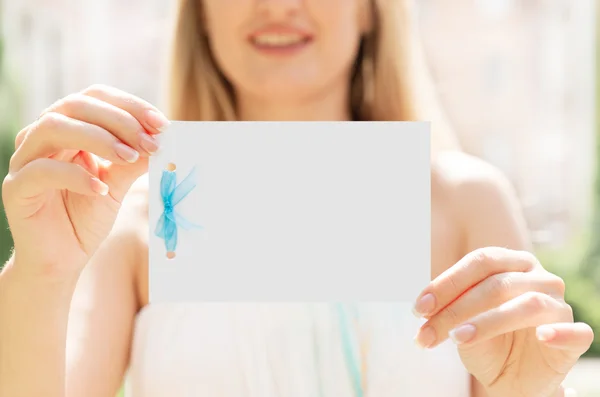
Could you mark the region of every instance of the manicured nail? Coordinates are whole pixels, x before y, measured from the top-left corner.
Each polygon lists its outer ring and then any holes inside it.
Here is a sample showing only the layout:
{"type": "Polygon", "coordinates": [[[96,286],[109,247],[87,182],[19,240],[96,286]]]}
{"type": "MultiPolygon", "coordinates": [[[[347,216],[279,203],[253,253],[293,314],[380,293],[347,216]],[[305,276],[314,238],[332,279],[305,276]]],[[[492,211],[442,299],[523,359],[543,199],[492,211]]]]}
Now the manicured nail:
{"type": "Polygon", "coordinates": [[[449,336],[452,341],[456,344],[460,344],[465,343],[471,340],[475,335],[476,331],[476,327],[471,324],[464,324],[450,331],[449,332],[449,336]]]}
{"type": "Polygon", "coordinates": [[[436,342],[437,338],[435,330],[431,326],[426,326],[420,330],[414,340],[417,345],[418,346],[423,349],[429,348],[436,342]]]}
{"type": "Polygon", "coordinates": [[[138,160],[139,156],[139,152],[138,152],[132,148],[120,142],[118,142],[115,146],[115,150],[118,156],[124,160],[130,163],[134,163],[138,160]]]}
{"type": "Polygon", "coordinates": [[[166,117],[163,114],[153,110],[148,110],[146,113],[146,120],[149,125],[159,131],[163,131],[170,123],[166,117]]]}
{"type": "Polygon", "coordinates": [[[140,133],[141,142],[140,144],[144,150],[145,150],[150,154],[154,154],[159,149],[159,145],[157,141],[152,137],[143,131],[142,133],[140,133]]]}
{"type": "Polygon", "coordinates": [[[544,342],[552,340],[556,335],[556,330],[550,326],[541,326],[536,329],[536,335],[537,339],[544,342]]]}
{"type": "Polygon", "coordinates": [[[413,308],[413,313],[418,319],[429,314],[434,311],[436,302],[433,294],[429,293],[419,299],[416,303],[413,308]]]}
{"type": "Polygon", "coordinates": [[[577,397],[577,395],[578,395],[576,390],[572,388],[566,388],[564,391],[564,397],[577,397]]]}
{"type": "Polygon", "coordinates": [[[93,191],[103,196],[107,195],[109,191],[109,187],[105,183],[101,181],[97,178],[93,177],[91,180],[91,186],[93,191]]]}

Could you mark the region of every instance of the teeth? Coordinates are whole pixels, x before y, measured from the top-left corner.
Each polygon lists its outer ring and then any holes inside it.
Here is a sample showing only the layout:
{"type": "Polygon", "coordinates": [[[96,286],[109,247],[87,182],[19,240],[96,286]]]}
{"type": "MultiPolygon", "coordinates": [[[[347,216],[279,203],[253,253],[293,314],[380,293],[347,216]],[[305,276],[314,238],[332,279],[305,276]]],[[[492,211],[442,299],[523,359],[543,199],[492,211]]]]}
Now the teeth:
{"type": "Polygon", "coordinates": [[[297,34],[263,34],[254,37],[254,42],[259,45],[276,46],[286,46],[296,44],[302,41],[303,37],[297,34]]]}

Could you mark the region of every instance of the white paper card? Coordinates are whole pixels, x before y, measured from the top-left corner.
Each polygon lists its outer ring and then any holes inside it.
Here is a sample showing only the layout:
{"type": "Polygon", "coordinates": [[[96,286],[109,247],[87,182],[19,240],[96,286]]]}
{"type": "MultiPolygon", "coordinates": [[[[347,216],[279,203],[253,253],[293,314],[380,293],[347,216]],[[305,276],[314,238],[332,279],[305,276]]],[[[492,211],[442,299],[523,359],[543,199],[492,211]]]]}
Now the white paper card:
{"type": "Polygon", "coordinates": [[[160,136],[161,149],[150,161],[149,215],[150,219],[149,257],[149,302],[241,301],[413,301],[430,279],[430,146],[429,123],[421,122],[175,122],[160,136]],[[173,258],[168,259],[165,239],[156,234],[158,221],[171,207],[161,194],[161,178],[169,173],[180,184],[194,168],[195,187],[173,207],[184,227],[190,221],[200,228],[177,228],[177,242],[173,258]],[[176,165],[173,173],[164,172],[170,163],[176,165]]]}

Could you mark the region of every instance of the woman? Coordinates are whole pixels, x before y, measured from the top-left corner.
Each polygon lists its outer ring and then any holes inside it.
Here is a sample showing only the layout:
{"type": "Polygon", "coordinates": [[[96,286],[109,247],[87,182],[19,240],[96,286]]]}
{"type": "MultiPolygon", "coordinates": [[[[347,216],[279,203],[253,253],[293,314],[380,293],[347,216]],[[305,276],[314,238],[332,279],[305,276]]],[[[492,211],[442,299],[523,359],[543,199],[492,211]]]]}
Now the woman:
{"type": "Polygon", "coordinates": [[[113,397],[128,369],[133,397],[222,395],[226,396],[317,395],[341,397],[409,395],[554,397],[564,395],[560,382],[592,341],[593,331],[586,324],[574,324],[571,309],[563,300],[564,282],[546,271],[527,250],[524,225],[513,194],[504,178],[490,166],[458,152],[444,153],[446,129],[412,40],[411,8],[408,0],[180,0],[173,58],[171,118],[185,120],[433,120],[434,141],[439,144],[432,156],[432,282],[416,300],[414,312],[426,319],[414,340],[430,354],[419,356],[407,346],[402,324],[412,324],[395,305],[371,304],[363,311],[373,316],[362,322],[357,335],[365,356],[357,360],[344,356],[341,345],[350,328],[336,327],[326,305],[277,304],[271,305],[235,304],[148,306],[146,189],[142,175],[147,171],[147,160],[158,148],[155,138],[169,123],[154,106],[112,87],[94,86],[58,101],[18,134],[15,153],[3,187],[3,198],[15,243],[14,254],[0,277],[0,317],[4,323],[0,347],[0,397],[28,396],[69,397],[113,397]],[[457,345],[460,361],[447,350],[449,337],[457,345]],[[109,161],[100,163],[92,153],[109,161]],[[411,379],[418,389],[406,386],[411,379]]]}

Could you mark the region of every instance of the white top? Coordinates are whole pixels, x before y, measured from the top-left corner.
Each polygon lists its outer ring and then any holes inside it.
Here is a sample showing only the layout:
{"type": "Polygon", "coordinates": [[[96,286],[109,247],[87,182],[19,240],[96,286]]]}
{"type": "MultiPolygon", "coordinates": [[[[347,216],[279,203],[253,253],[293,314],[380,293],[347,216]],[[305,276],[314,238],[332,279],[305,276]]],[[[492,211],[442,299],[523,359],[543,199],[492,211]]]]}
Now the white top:
{"type": "Polygon", "coordinates": [[[187,303],[183,304],[152,304],[143,309],[137,319],[126,386],[126,397],[362,397],[468,397],[470,381],[453,344],[447,341],[434,350],[421,350],[414,345],[413,338],[422,321],[414,318],[409,303],[373,303],[356,306],[351,305],[283,303],[187,303]]]}

